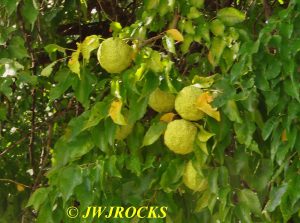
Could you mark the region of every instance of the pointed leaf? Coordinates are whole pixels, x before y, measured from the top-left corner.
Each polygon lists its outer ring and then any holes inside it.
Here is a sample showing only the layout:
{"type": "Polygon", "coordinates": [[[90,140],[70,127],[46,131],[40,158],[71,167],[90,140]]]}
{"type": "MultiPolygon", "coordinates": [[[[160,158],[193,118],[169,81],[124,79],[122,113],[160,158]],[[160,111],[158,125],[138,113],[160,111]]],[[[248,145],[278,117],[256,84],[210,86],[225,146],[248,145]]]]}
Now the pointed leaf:
{"type": "Polygon", "coordinates": [[[152,124],[146,133],[144,137],[143,144],[143,146],[147,146],[152,144],[159,139],[159,138],[165,130],[167,125],[167,124],[163,122],[160,122],[152,124]]]}
{"type": "Polygon", "coordinates": [[[39,209],[40,205],[41,205],[45,202],[48,197],[49,191],[50,193],[50,188],[39,188],[31,195],[29,200],[26,206],[26,207],[33,206],[34,209],[37,210],[39,209]]]}
{"type": "Polygon", "coordinates": [[[180,42],[185,40],[184,39],[184,38],[182,34],[176,29],[170,29],[165,32],[175,40],[180,42]]]}
{"type": "Polygon", "coordinates": [[[217,66],[221,57],[222,54],[226,45],[226,43],[224,39],[220,37],[214,37],[211,44],[210,50],[208,55],[208,59],[210,63],[214,66],[217,66]]]}
{"type": "Polygon", "coordinates": [[[213,99],[211,94],[208,92],[203,92],[198,98],[196,104],[197,108],[203,112],[210,116],[218,121],[220,121],[220,114],[218,110],[214,108],[209,104],[211,103],[213,99]]]}
{"type": "Polygon", "coordinates": [[[256,193],[251,190],[247,189],[243,189],[243,190],[238,191],[238,197],[240,204],[241,204],[247,207],[251,211],[256,214],[260,214],[261,212],[261,205],[258,197],[256,193]]]}
{"type": "Polygon", "coordinates": [[[268,137],[269,137],[273,130],[274,129],[275,129],[278,124],[278,118],[276,117],[271,117],[264,125],[263,129],[262,130],[262,136],[265,141],[268,137]]]}
{"type": "Polygon", "coordinates": [[[200,130],[198,134],[198,138],[200,142],[207,142],[211,137],[215,135],[216,134],[207,131],[202,127],[204,126],[200,126],[200,130]]]}
{"type": "Polygon", "coordinates": [[[92,107],[91,112],[91,113],[88,120],[85,125],[83,129],[83,130],[98,125],[99,122],[108,115],[108,104],[103,102],[98,102],[92,107]]]}
{"type": "Polygon", "coordinates": [[[241,119],[239,111],[235,101],[234,100],[230,100],[228,101],[227,102],[225,106],[224,111],[224,112],[231,121],[239,123],[242,123],[242,119],[241,119]]]}
{"type": "Polygon", "coordinates": [[[81,46],[81,50],[84,61],[85,59],[88,63],[89,61],[91,52],[99,47],[99,39],[97,35],[90,35],[92,36],[87,36],[83,42],[82,42],[81,46]]]}
{"type": "Polygon", "coordinates": [[[79,57],[81,50],[80,44],[78,44],[78,47],[76,51],[72,53],[71,58],[68,62],[68,66],[72,72],[76,73],[80,78],[80,68],[79,57]]]}
{"type": "Polygon", "coordinates": [[[165,49],[170,52],[176,54],[175,47],[174,39],[169,37],[170,36],[164,36],[163,39],[163,44],[165,49]]]}
{"type": "Polygon", "coordinates": [[[63,168],[60,172],[58,178],[59,176],[59,188],[61,192],[64,199],[67,200],[70,198],[73,193],[74,188],[78,185],[82,183],[82,172],[80,167],[78,166],[70,166],[63,168]]]}
{"type": "Polygon", "coordinates": [[[52,74],[53,68],[57,62],[58,61],[55,61],[53,62],[52,63],[48,65],[44,68],[43,69],[41,72],[41,76],[45,76],[46,77],[50,76],[51,72],[52,74]]]}
{"type": "Polygon", "coordinates": [[[244,21],[246,17],[245,18],[245,14],[238,10],[232,7],[226,7],[228,8],[224,8],[218,11],[217,16],[218,20],[219,19],[225,24],[229,26],[231,26],[240,23],[244,21]]]}
{"type": "Polygon", "coordinates": [[[116,100],[112,102],[111,105],[109,112],[109,115],[116,124],[121,125],[127,125],[127,123],[124,117],[121,113],[122,106],[122,102],[120,100],[116,100]]]}
{"type": "Polygon", "coordinates": [[[173,120],[176,115],[175,113],[169,112],[171,113],[167,113],[165,114],[160,117],[160,121],[162,121],[168,123],[172,121],[173,121],[173,120]]]}

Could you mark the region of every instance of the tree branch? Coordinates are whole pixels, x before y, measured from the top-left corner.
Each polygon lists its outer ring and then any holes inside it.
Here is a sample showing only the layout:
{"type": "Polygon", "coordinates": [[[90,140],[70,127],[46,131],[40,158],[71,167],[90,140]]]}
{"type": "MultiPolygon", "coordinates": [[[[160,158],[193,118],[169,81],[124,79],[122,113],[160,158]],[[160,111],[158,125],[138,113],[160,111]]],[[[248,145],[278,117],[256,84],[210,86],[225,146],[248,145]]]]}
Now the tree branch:
{"type": "Polygon", "coordinates": [[[263,4],[265,16],[266,20],[268,20],[272,13],[270,5],[268,1],[269,0],[263,0],[263,4]]]}

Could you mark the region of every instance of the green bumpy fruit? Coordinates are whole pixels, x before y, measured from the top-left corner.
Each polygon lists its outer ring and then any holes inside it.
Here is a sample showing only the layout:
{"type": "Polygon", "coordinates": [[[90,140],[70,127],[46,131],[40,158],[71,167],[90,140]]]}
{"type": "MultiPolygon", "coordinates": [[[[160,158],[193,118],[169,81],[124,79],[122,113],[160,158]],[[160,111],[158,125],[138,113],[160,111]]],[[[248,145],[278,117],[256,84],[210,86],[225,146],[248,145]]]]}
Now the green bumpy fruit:
{"type": "Polygon", "coordinates": [[[121,39],[116,37],[112,37],[103,41],[100,46],[97,53],[97,57],[100,64],[102,68],[104,68],[107,72],[112,73],[119,73],[129,67],[132,61],[132,57],[133,49],[125,42],[121,39]]]}
{"type": "Polygon", "coordinates": [[[192,85],[184,88],[180,91],[175,100],[175,109],[180,116],[186,120],[195,121],[199,120],[204,117],[204,113],[198,109],[197,110],[196,103],[196,102],[202,91],[201,89],[192,85]]]}
{"type": "Polygon", "coordinates": [[[128,124],[126,125],[118,126],[117,129],[115,139],[118,140],[118,141],[123,140],[132,132],[133,128],[134,125],[132,124],[128,124]]]}
{"type": "Polygon", "coordinates": [[[152,109],[160,113],[165,112],[169,112],[173,110],[174,109],[175,97],[173,94],[166,92],[163,91],[158,88],[157,89],[153,91],[150,95],[149,99],[148,104],[152,109]]]}
{"type": "Polygon", "coordinates": [[[183,176],[183,183],[190,189],[194,191],[202,191],[208,188],[208,183],[207,179],[198,174],[192,163],[192,161],[190,161],[186,164],[183,176]]]}
{"type": "Polygon", "coordinates": [[[179,119],[181,120],[175,120],[171,122],[167,125],[167,128],[164,135],[164,140],[165,144],[169,149],[175,153],[180,154],[187,154],[192,152],[193,150],[194,142],[197,132],[197,127],[192,123],[183,119],[179,119]]]}

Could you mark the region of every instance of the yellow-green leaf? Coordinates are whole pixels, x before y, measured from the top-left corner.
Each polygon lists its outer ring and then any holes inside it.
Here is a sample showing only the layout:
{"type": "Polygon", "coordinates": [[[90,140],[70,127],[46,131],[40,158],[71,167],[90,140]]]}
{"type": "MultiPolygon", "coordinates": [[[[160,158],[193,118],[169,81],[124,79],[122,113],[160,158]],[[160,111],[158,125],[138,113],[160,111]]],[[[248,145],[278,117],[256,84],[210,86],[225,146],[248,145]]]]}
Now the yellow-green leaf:
{"type": "Polygon", "coordinates": [[[83,58],[85,61],[89,62],[91,52],[99,47],[99,39],[97,35],[90,35],[92,36],[87,36],[83,42],[82,42],[81,46],[81,50],[83,58]]]}
{"type": "Polygon", "coordinates": [[[121,112],[122,106],[122,102],[120,100],[116,100],[112,102],[109,110],[109,115],[116,124],[121,125],[127,125],[127,123],[124,117],[121,112]]]}
{"type": "Polygon", "coordinates": [[[68,62],[68,66],[72,72],[76,73],[80,78],[80,67],[79,56],[81,51],[81,47],[79,43],[78,46],[78,47],[76,51],[72,53],[70,60],[68,62]]]}
{"type": "Polygon", "coordinates": [[[208,59],[210,63],[214,66],[216,66],[219,62],[221,56],[223,52],[226,45],[226,43],[224,39],[220,37],[214,37],[211,44],[210,50],[208,55],[208,59]]]}
{"type": "Polygon", "coordinates": [[[207,142],[211,137],[215,135],[216,134],[207,131],[202,127],[204,126],[200,126],[199,132],[198,134],[198,138],[200,142],[207,142]]]}
{"type": "Polygon", "coordinates": [[[207,143],[205,142],[198,142],[198,144],[201,150],[207,155],[208,155],[207,143]]]}
{"type": "Polygon", "coordinates": [[[202,195],[198,201],[197,202],[195,210],[196,213],[201,211],[203,209],[208,206],[211,195],[210,191],[208,190],[206,190],[202,195]]]}
{"type": "Polygon", "coordinates": [[[179,42],[183,41],[184,39],[183,35],[176,29],[170,29],[165,32],[175,40],[179,42]]]}
{"type": "Polygon", "coordinates": [[[58,61],[55,61],[45,67],[41,72],[41,76],[45,76],[46,77],[50,76],[51,72],[52,74],[53,68],[57,62],[58,61]]]}
{"type": "Polygon", "coordinates": [[[221,20],[224,24],[230,26],[240,23],[244,21],[246,17],[245,18],[245,14],[238,10],[232,7],[227,7],[218,11],[217,16],[217,18],[221,20]]]}
{"type": "Polygon", "coordinates": [[[210,116],[218,121],[220,121],[220,115],[219,111],[216,110],[218,109],[213,108],[210,104],[213,100],[213,99],[212,95],[208,92],[203,92],[198,98],[196,104],[197,108],[206,114],[210,116]]]}
{"type": "Polygon", "coordinates": [[[162,121],[168,123],[172,121],[173,121],[173,120],[176,115],[175,113],[169,112],[171,113],[167,113],[165,114],[160,117],[160,121],[162,121]]]}

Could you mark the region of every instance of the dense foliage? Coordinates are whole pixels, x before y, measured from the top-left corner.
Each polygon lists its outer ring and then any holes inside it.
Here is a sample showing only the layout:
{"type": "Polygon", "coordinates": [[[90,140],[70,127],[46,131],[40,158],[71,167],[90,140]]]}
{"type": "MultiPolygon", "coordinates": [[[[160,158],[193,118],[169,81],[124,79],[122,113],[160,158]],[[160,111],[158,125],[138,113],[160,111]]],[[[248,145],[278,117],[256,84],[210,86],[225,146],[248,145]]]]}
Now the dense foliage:
{"type": "MultiPolygon", "coordinates": [[[[112,0],[0,0],[0,209],[0,222],[38,222],[42,223],[63,222],[99,222],[99,219],[71,219],[65,214],[68,207],[75,206],[84,214],[88,206],[168,206],[168,216],[164,219],[102,219],[101,222],[197,223],[202,222],[300,222],[300,124],[300,91],[300,4],[299,0],[284,1],[220,0],[112,0]],[[201,110],[201,117],[193,120],[192,132],[198,131],[191,150],[181,154],[170,151],[164,142],[164,133],[169,122],[181,118],[171,105],[160,107],[163,103],[158,99],[171,98],[163,92],[177,96],[183,88],[194,84],[201,89],[192,109],[201,110]],[[112,36],[123,40],[133,48],[129,62],[120,70],[120,66],[103,69],[98,62],[97,51],[100,44],[112,36]],[[159,95],[148,106],[148,100],[154,91],[159,95]],[[191,182],[189,176],[199,179],[191,182]]],[[[175,136],[183,130],[176,126],[177,130],[170,133],[169,144],[177,143],[175,136]]],[[[110,64],[111,60],[99,62],[106,66],[110,64]]]]}

